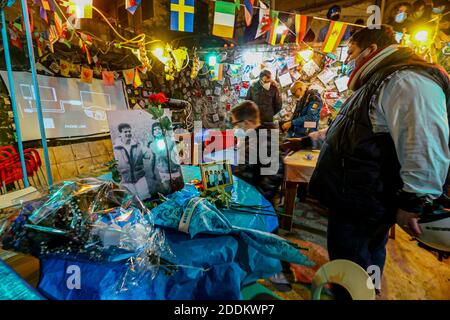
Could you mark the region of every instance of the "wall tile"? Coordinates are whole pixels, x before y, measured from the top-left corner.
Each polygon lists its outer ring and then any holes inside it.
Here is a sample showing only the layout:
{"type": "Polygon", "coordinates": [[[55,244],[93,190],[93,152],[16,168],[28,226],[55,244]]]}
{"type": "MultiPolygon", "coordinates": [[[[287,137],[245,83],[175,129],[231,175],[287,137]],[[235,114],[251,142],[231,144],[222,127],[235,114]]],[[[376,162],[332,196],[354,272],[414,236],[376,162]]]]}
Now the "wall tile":
{"type": "Polygon", "coordinates": [[[103,140],[99,140],[101,141],[97,141],[89,142],[89,147],[91,155],[91,157],[95,157],[99,156],[106,155],[108,154],[108,150],[106,145],[103,140]]]}
{"type": "Polygon", "coordinates": [[[75,161],[70,161],[72,162],[68,162],[62,163],[57,165],[60,176],[63,180],[74,178],[78,176],[78,172],[77,165],[75,161]]]}
{"type": "Polygon", "coordinates": [[[110,139],[107,139],[103,140],[103,142],[106,147],[108,151],[108,152],[112,152],[113,149],[111,140],[110,139]]]}
{"type": "Polygon", "coordinates": [[[87,159],[78,160],[76,161],[76,165],[78,170],[78,174],[81,176],[90,176],[89,173],[92,173],[94,170],[94,166],[93,162],[91,158],[87,158],[87,159]]]}
{"type": "Polygon", "coordinates": [[[59,164],[74,161],[75,157],[72,150],[71,145],[63,145],[65,146],[60,146],[54,147],[53,152],[56,160],[56,164],[59,164]]]}
{"type": "Polygon", "coordinates": [[[73,153],[75,157],[74,159],[77,160],[86,159],[91,157],[91,155],[88,143],[77,143],[79,144],[74,144],[70,145],[72,146],[73,153]]]}
{"type": "MultiPolygon", "coordinates": [[[[48,153],[49,159],[51,164],[55,164],[56,162],[56,161],[53,150],[55,148],[53,147],[49,147],[48,149],[48,153]]],[[[43,150],[44,149],[40,148],[35,150],[39,151],[38,152],[40,156],[42,163],[43,166],[45,166],[45,161],[44,157],[43,150]]]]}

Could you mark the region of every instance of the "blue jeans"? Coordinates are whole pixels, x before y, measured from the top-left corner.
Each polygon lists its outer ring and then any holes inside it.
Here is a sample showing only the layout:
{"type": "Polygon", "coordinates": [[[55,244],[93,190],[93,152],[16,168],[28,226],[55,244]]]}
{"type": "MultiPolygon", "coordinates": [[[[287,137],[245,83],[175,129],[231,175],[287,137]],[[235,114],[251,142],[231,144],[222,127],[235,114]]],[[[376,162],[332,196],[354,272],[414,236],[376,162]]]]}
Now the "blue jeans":
{"type": "Polygon", "coordinates": [[[386,244],[388,240],[388,232],[392,225],[388,223],[381,223],[369,226],[364,223],[346,218],[342,218],[342,215],[332,212],[329,217],[327,236],[327,243],[330,260],[343,259],[351,260],[359,265],[366,271],[370,265],[378,265],[382,274],[386,256],[386,244]]]}

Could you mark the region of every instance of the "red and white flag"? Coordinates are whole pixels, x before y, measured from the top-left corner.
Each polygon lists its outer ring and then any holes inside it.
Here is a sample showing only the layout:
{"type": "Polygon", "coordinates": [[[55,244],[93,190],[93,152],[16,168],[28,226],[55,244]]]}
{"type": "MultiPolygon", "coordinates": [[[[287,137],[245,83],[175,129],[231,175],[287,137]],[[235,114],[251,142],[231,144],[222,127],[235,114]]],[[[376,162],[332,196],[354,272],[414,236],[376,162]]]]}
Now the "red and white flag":
{"type": "Polygon", "coordinates": [[[272,20],[271,16],[270,15],[270,9],[261,1],[258,3],[260,4],[259,15],[259,23],[255,39],[258,38],[266,33],[271,30],[272,20]]]}

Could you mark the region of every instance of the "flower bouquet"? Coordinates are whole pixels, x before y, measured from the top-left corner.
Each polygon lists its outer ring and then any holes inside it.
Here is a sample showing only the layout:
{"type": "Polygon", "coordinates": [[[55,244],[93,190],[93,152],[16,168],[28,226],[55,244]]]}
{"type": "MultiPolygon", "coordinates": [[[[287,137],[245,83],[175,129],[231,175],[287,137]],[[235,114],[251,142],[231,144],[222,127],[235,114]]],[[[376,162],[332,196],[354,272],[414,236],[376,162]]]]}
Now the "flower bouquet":
{"type": "Polygon", "coordinates": [[[80,260],[99,261],[109,261],[126,263],[128,267],[119,282],[119,290],[126,290],[131,285],[138,285],[141,277],[147,272],[151,272],[154,277],[160,267],[169,272],[176,270],[166,259],[174,256],[166,243],[163,232],[154,227],[149,211],[137,197],[120,188],[118,184],[90,178],[76,181],[67,181],[54,186],[49,194],[37,200],[24,204],[18,215],[12,217],[0,219],[0,239],[3,249],[29,254],[38,257],[46,255],[73,256],[80,260]]]}

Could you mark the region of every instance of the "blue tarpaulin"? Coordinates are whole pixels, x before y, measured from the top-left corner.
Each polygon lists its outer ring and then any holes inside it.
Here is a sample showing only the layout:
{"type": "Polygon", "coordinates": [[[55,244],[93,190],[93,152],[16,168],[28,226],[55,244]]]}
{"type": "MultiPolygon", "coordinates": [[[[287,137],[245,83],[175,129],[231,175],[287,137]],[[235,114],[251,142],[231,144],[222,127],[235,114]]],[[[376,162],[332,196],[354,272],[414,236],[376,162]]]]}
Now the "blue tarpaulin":
{"type": "Polygon", "coordinates": [[[44,298],[33,288],[28,284],[14,271],[0,259],[0,300],[43,300],[44,298]]]}
{"type": "MultiPolygon", "coordinates": [[[[120,291],[117,290],[118,282],[128,268],[123,262],[108,262],[100,263],[73,257],[69,255],[49,255],[41,258],[41,279],[38,287],[47,297],[55,299],[221,299],[241,299],[241,287],[262,278],[267,278],[282,270],[280,260],[274,257],[280,252],[272,252],[280,241],[274,238],[267,241],[267,233],[277,228],[278,224],[273,207],[255,188],[241,180],[235,178],[232,200],[252,208],[245,213],[231,209],[215,212],[215,207],[204,207],[214,212],[223,224],[219,233],[209,234],[202,232],[191,234],[179,232],[163,219],[159,224],[157,216],[163,214],[162,205],[168,205],[169,201],[152,210],[156,224],[165,231],[167,241],[174,255],[171,262],[179,266],[179,270],[170,275],[161,270],[154,279],[150,271],[140,282],[139,286],[120,291]],[[80,289],[72,289],[67,285],[71,273],[67,273],[67,267],[77,265],[80,271],[80,289]],[[273,249],[263,248],[259,243],[261,238],[273,249]],[[256,214],[263,211],[263,215],[256,214]]],[[[199,178],[199,169],[194,167],[183,167],[185,182],[199,178]]],[[[168,197],[177,199],[195,192],[189,184],[181,192],[168,197]]],[[[297,259],[300,255],[295,256],[295,250],[287,250],[288,258],[297,259]]]]}

